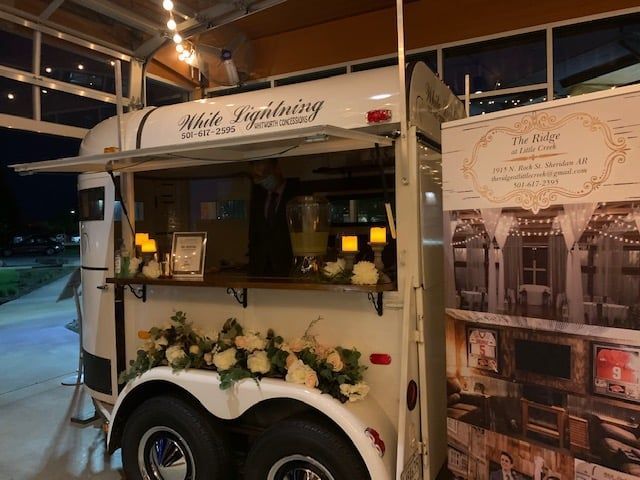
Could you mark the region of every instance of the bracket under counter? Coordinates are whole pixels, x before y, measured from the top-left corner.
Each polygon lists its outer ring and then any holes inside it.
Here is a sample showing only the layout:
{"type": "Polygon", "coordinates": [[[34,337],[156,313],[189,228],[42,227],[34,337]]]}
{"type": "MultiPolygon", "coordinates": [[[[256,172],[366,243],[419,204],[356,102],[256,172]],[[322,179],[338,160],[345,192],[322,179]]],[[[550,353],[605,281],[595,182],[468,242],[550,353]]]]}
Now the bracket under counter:
{"type": "Polygon", "coordinates": [[[396,282],[388,282],[371,285],[340,284],[314,281],[303,281],[299,278],[285,277],[253,277],[243,274],[210,274],[203,277],[181,279],[162,277],[153,279],[141,276],[119,278],[108,278],[107,282],[123,287],[128,287],[135,297],[145,302],[148,296],[147,285],[190,287],[209,287],[226,288],[227,293],[246,309],[248,303],[248,290],[252,288],[258,289],[324,291],[366,293],[370,302],[379,316],[383,316],[383,292],[397,290],[396,282]]]}

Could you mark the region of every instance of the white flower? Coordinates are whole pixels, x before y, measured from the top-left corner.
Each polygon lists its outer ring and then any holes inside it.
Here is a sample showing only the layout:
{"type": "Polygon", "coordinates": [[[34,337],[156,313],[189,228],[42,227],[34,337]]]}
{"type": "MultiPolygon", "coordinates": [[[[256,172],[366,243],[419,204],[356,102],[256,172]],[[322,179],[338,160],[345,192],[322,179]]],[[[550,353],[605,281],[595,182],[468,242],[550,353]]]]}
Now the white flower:
{"type": "Polygon", "coordinates": [[[248,356],[247,361],[247,366],[251,372],[264,374],[268,373],[271,369],[271,363],[267,355],[267,352],[263,350],[258,350],[248,356]]]}
{"type": "Polygon", "coordinates": [[[227,370],[234,366],[237,362],[236,357],[236,352],[237,352],[235,348],[230,348],[220,352],[216,353],[213,358],[213,362],[217,369],[222,371],[227,370]]]}
{"type": "Polygon", "coordinates": [[[329,277],[333,277],[343,272],[346,266],[346,263],[344,259],[341,258],[334,262],[326,262],[323,268],[323,273],[329,277]]]}
{"type": "MultiPolygon", "coordinates": [[[[289,343],[288,348],[293,352],[298,353],[306,348],[310,348],[314,346],[314,343],[304,338],[298,338],[293,340],[293,341],[289,343]]],[[[287,351],[289,350],[284,350],[287,351]]]]}
{"type": "Polygon", "coordinates": [[[321,359],[326,359],[329,353],[330,353],[334,350],[326,345],[322,345],[318,344],[314,346],[314,351],[317,356],[321,359]]]}
{"type": "Polygon", "coordinates": [[[359,261],[353,268],[353,274],[350,281],[354,284],[363,285],[368,285],[377,284],[379,277],[379,273],[377,269],[373,263],[366,261],[359,261]]]}
{"type": "Polygon", "coordinates": [[[258,334],[253,332],[248,332],[247,335],[241,336],[237,336],[235,339],[235,343],[236,347],[249,351],[260,350],[264,349],[266,347],[267,341],[258,334]]]}
{"type": "Polygon", "coordinates": [[[289,354],[286,359],[286,368],[288,369],[298,360],[297,356],[293,353],[289,353],[289,354]]]}
{"type": "Polygon", "coordinates": [[[167,348],[165,355],[168,362],[171,366],[178,362],[186,357],[186,354],[183,349],[183,345],[177,344],[179,345],[173,345],[167,348]]]}
{"type": "Polygon", "coordinates": [[[214,354],[211,352],[207,352],[209,353],[205,353],[203,357],[206,364],[208,365],[212,365],[213,364],[213,360],[214,354]]]}
{"type": "Polygon", "coordinates": [[[296,360],[289,369],[285,379],[287,382],[305,385],[310,388],[315,388],[318,384],[318,380],[316,372],[310,367],[305,364],[300,360],[296,360]]]}
{"type": "Polygon", "coordinates": [[[200,348],[198,345],[191,345],[189,349],[189,353],[194,355],[198,355],[201,353],[200,348]]]}
{"type": "Polygon", "coordinates": [[[361,400],[365,398],[369,392],[370,388],[366,383],[361,382],[354,385],[348,384],[340,384],[340,393],[348,398],[348,402],[353,402],[361,400]]]}
{"type": "Polygon", "coordinates": [[[156,350],[157,349],[161,349],[163,347],[169,346],[168,345],[168,341],[166,337],[163,336],[154,341],[156,350]]]}
{"type": "Polygon", "coordinates": [[[334,372],[338,372],[342,370],[344,366],[342,359],[338,351],[334,350],[328,354],[326,359],[326,363],[331,365],[334,372]]]}

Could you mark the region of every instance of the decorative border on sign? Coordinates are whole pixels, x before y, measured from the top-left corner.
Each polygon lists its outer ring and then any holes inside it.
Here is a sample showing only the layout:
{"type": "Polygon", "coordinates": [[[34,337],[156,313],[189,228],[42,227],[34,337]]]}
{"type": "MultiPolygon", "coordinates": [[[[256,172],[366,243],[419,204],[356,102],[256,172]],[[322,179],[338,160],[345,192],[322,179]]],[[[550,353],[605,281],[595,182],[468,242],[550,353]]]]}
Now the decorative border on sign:
{"type": "Polygon", "coordinates": [[[536,213],[540,210],[548,207],[557,200],[558,195],[567,198],[580,198],[585,197],[597,189],[609,178],[614,162],[625,163],[627,152],[630,150],[624,138],[616,137],[607,124],[596,117],[583,112],[578,112],[570,114],[560,120],[556,120],[556,116],[543,112],[524,116],[520,121],[515,123],[513,128],[505,127],[495,127],[486,132],[475,145],[471,157],[464,160],[461,170],[465,179],[471,179],[474,187],[477,192],[491,202],[499,204],[513,199],[520,207],[530,210],[536,213]],[[534,130],[549,132],[560,128],[572,121],[582,122],[582,126],[592,132],[601,132],[606,147],[611,151],[606,158],[602,172],[598,175],[594,175],[577,191],[572,191],[562,187],[548,186],[535,190],[520,188],[501,196],[496,196],[492,188],[486,185],[481,185],[475,169],[480,151],[488,146],[493,141],[495,134],[502,133],[515,137],[530,133],[534,130]]]}

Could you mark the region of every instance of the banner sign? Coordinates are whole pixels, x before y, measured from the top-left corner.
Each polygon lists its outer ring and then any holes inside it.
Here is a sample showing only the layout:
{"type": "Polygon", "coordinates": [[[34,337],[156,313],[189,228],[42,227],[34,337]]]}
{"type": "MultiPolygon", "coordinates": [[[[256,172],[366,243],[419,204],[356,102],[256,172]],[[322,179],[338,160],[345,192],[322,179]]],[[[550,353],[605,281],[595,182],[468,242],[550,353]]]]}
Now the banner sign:
{"type": "Polygon", "coordinates": [[[640,199],[640,178],[635,160],[640,152],[639,127],[637,113],[640,109],[640,93],[634,86],[599,95],[598,99],[571,99],[555,102],[549,107],[537,106],[519,114],[501,116],[493,120],[458,123],[443,130],[443,143],[444,209],[451,210],[475,208],[518,207],[537,213],[553,204],[578,203],[609,200],[613,197],[622,200],[640,199]]]}

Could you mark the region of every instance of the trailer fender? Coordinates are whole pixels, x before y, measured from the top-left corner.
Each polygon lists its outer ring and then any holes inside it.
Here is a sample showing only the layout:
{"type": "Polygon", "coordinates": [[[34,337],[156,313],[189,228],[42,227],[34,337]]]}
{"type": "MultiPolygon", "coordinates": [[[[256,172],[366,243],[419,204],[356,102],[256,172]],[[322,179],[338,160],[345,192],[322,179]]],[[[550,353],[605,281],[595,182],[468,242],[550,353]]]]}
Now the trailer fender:
{"type": "Polygon", "coordinates": [[[158,367],[150,370],[128,383],[120,394],[112,412],[107,439],[110,452],[116,448],[112,443],[115,426],[119,425],[131,409],[128,400],[155,383],[165,385],[169,383],[177,387],[195,399],[215,417],[226,420],[236,419],[248,410],[264,401],[274,399],[292,399],[308,405],[332,420],[349,438],[367,466],[372,479],[379,480],[391,479],[396,446],[395,441],[397,434],[392,424],[374,399],[368,398],[360,402],[344,404],[327,394],[322,394],[319,390],[275,379],[262,379],[259,383],[251,379],[246,379],[239,382],[231,389],[221,391],[219,375],[213,371],[191,369],[174,373],[170,367],[158,367]],[[386,454],[382,455],[375,446],[367,428],[373,428],[386,444],[386,454]]]}

